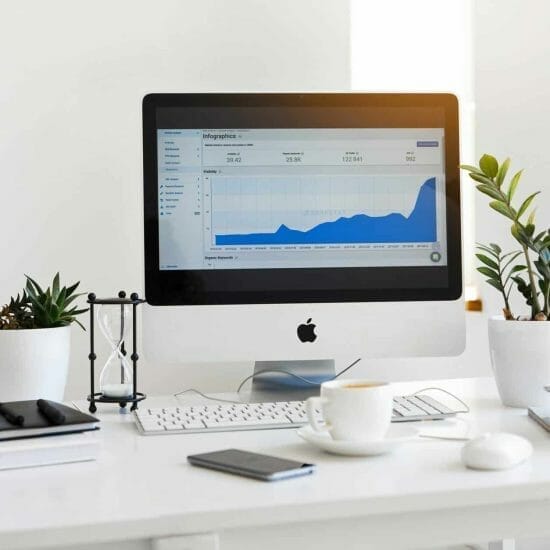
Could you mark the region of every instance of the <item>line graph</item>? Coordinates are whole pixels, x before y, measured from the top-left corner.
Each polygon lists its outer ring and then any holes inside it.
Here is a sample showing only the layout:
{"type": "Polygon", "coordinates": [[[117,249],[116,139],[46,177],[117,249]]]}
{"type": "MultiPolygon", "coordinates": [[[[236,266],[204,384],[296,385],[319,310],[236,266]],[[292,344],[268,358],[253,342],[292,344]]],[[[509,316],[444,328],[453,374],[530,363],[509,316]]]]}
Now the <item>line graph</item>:
{"type": "Polygon", "coordinates": [[[436,178],[431,175],[381,176],[353,176],[343,179],[325,176],[310,178],[299,178],[306,181],[291,182],[279,177],[277,183],[270,178],[261,178],[268,181],[242,181],[233,181],[213,182],[213,216],[214,244],[219,246],[372,243],[398,243],[433,242],[437,241],[436,216],[436,178]]]}

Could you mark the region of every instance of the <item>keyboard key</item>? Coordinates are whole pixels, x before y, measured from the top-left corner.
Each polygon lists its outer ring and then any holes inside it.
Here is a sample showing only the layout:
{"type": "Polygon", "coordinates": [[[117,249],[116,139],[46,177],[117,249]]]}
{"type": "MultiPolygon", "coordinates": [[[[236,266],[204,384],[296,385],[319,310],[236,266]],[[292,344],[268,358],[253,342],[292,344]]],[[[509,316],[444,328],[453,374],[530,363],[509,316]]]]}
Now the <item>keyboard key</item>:
{"type": "Polygon", "coordinates": [[[435,409],[440,413],[447,414],[453,414],[453,411],[443,404],[442,403],[427,395],[417,395],[421,400],[435,409]]]}
{"type": "Polygon", "coordinates": [[[420,398],[417,396],[410,396],[410,401],[423,410],[428,414],[432,415],[436,415],[440,414],[440,411],[436,409],[429,404],[425,402],[420,398]]]}
{"type": "Polygon", "coordinates": [[[182,425],[186,429],[198,429],[205,428],[205,424],[202,421],[198,420],[191,420],[189,421],[184,421],[182,425]]]}
{"type": "Polygon", "coordinates": [[[393,410],[394,410],[394,414],[396,413],[400,416],[407,416],[407,414],[409,411],[408,409],[397,403],[394,403],[393,410]]]}
{"type": "Polygon", "coordinates": [[[426,416],[426,412],[422,409],[416,405],[405,398],[394,398],[394,409],[398,411],[402,416],[407,417],[426,416]]]}
{"type": "Polygon", "coordinates": [[[307,418],[303,415],[299,414],[288,414],[287,416],[292,423],[297,424],[303,424],[308,422],[307,418]]]}
{"type": "Polygon", "coordinates": [[[169,431],[183,430],[184,429],[182,425],[180,424],[167,424],[166,426],[166,430],[169,431]]]}
{"type": "Polygon", "coordinates": [[[142,427],[144,431],[149,432],[161,432],[165,431],[165,427],[164,426],[157,423],[153,424],[142,424],[142,427]]]}

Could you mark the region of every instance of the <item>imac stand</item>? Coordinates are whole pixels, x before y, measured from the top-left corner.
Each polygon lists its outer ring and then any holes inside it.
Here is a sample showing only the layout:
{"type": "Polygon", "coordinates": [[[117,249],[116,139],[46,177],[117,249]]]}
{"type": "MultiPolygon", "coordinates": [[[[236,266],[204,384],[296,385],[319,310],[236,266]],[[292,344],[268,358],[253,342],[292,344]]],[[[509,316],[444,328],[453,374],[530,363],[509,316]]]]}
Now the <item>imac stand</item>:
{"type": "Polygon", "coordinates": [[[335,363],[333,359],[325,359],[321,360],[260,361],[255,362],[250,402],[289,401],[301,401],[313,396],[319,395],[319,385],[323,382],[330,380],[335,376],[335,363]]]}

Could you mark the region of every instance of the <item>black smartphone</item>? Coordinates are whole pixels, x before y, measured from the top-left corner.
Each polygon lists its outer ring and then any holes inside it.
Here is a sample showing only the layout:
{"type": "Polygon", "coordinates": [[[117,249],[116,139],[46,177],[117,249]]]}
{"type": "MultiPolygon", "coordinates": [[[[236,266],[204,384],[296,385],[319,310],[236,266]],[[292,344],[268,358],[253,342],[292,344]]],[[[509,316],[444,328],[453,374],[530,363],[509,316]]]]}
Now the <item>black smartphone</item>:
{"type": "Polygon", "coordinates": [[[528,415],[539,424],[546,430],[550,432],[550,408],[546,407],[530,407],[528,410],[528,415]]]}
{"type": "Polygon", "coordinates": [[[266,481],[274,481],[311,474],[315,471],[315,465],[280,458],[236,449],[229,449],[220,451],[187,456],[188,461],[193,465],[245,476],[266,481]]]}

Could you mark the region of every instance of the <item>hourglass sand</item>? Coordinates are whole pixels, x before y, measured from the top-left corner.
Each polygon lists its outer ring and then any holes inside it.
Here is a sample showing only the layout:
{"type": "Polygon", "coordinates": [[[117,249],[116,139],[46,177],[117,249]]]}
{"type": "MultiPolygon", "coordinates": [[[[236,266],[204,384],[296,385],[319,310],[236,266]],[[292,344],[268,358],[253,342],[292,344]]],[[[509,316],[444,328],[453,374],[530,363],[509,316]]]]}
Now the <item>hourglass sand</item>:
{"type": "Polygon", "coordinates": [[[100,374],[100,390],[104,397],[118,398],[129,397],[132,393],[132,380],[130,368],[125,356],[124,343],[126,323],[126,309],[124,304],[119,305],[103,304],[97,308],[97,319],[99,328],[109,343],[112,351],[100,374]]]}

